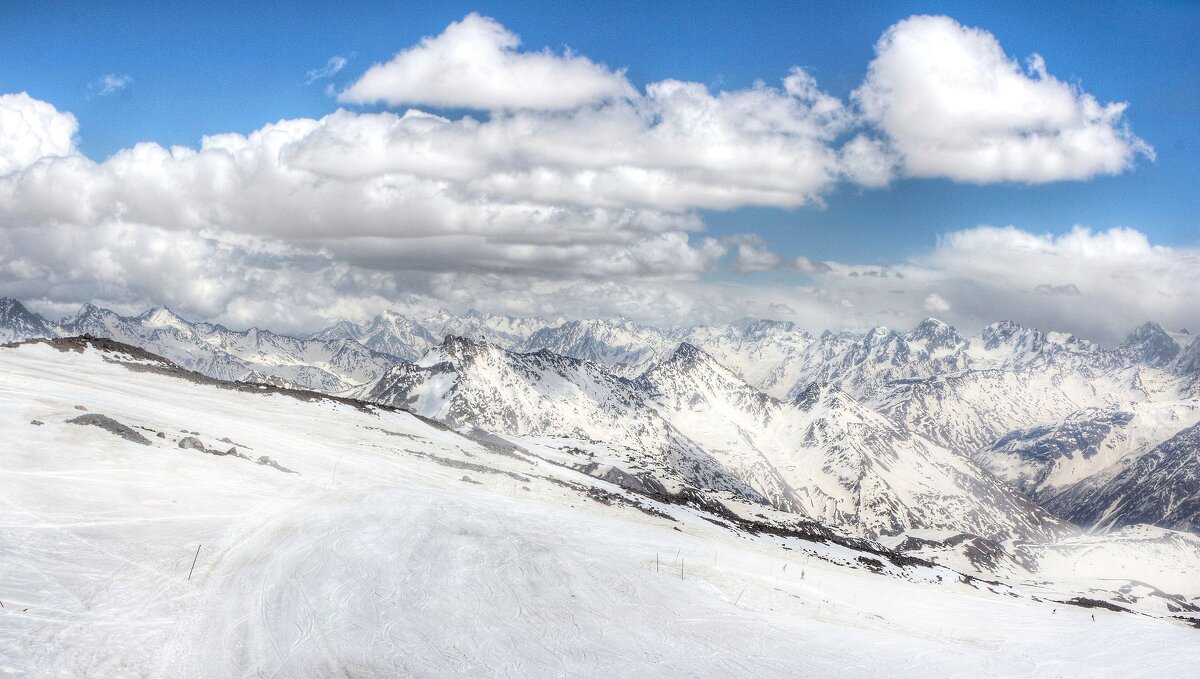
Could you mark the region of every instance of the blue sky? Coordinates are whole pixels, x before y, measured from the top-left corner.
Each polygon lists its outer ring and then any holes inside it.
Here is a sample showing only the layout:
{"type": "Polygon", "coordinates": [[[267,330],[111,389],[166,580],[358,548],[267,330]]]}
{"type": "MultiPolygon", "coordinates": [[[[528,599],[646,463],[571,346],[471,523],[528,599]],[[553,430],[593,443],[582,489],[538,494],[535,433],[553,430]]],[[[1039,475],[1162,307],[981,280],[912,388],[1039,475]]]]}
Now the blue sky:
{"type": "MultiPolygon", "coordinates": [[[[1150,243],[1191,253],[1200,243],[1200,96],[1200,57],[1191,44],[1200,33],[1200,5],[1193,3],[972,3],[938,2],[846,3],[493,3],[205,3],[183,8],[148,2],[100,5],[12,2],[0,5],[0,93],[24,92],[74,116],[79,125],[74,150],[97,162],[140,142],[197,147],[203,135],[227,132],[248,134],[274,121],[325,116],[342,106],[358,114],[407,110],[409,104],[339,103],[325,88],[346,89],[369,69],[475,11],[521,37],[523,51],[570,51],[623,73],[636,89],[667,79],[701,82],[713,92],[746,90],[759,79],[776,88],[796,65],[815,78],[818,88],[850,106],[851,92],[863,84],[881,34],[911,15],[944,13],[962,25],[987,30],[1013,59],[1041,54],[1049,74],[1103,103],[1128,102],[1119,124],[1154,149],[1154,159],[1138,154],[1122,172],[1096,172],[1084,180],[966,182],[954,176],[914,177],[900,171],[883,185],[840,180],[817,190],[818,202],[782,207],[742,201],[718,210],[702,201],[680,209],[705,225],[690,241],[696,248],[704,235],[730,242],[748,233],[785,262],[799,256],[856,266],[901,265],[937,257],[939,237],[984,225],[1013,226],[1022,233],[1066,235],[1078,224],[1101,233],[1118,226],[1133,229],[1150,243]],[[333,77],[309,83],[307,74],[335,55],[348,61],[333,77]],[[105,75],[129,79],[118,91],[102,94],[105,75]]],[[[735,246],[729,244],[721,266],[706,269],[698,280],[743,285],[794,285],[812,281],[788,266],[735,273],[731,266],[735,246]]],[[[207,305],[187,298],[175,302],[200,314],[229,319],[230,299],[207,305]]],[[[484,113],[446,108],[433,99],[412,105],[453,118],[484,113]]],[[[47,305],[64,304],[70,295],[59,289],[44,294],[47,305]]],[[[345,255],[352,264],[384,269],[374,259],[345,255]]],[[[146,294],[112,293],[134,305],[146,294]]],[[[463,271],[489,274],[471,263],[463,271]]]]}
{"type": "Polygon", "coordinates": [[[98,4],[13,2],[0,7],[0,91],[23,91],[71,111],[81,120],[81,150],[97,159],[140,141],[196,145],[202,135],[227,131],[248,132],[278,118],[321,117],[338,106],[304,75],[333,55],[350,55],[350,62],[335,81],[341,83],[473,10],[494,17],[521,36],[526,47],[565,46],[615,68],[625,68],[635,85],[668,78],[697,80],[718,88],[743,88],[757,79],[776,81],[794,64],[808,68],[827,92],[844,97],[862,80],[875,41],[890,24],[915,13],[949,14],[965,24],[986,27],[1014,57],[1040,52],[1058,78],[1078,83],[1102,101],[1127,101],[1129,126],[1156,149],[1157,157],[1120,176],[1045,185],[968,186],[945,180],[903,180],[885,189],[838,188],[826,209],[743,209],[705,215],[714,235],[755,229],[783,252],[813,257],[888,261],[930,245],[939,233],[985,223],[1060,233],[1079,223],[1094,228],[1133,226],[1165,245],[1185,245],[1200,242],[1200,78],[1200,55],[1193,43],[1200,30],[1200,3],[1104,3],[764,3],[536,3],[301,3],[296,6],[213,2],[180,9],[165,3],[98,4]],[[96,97],[87,85],[107,73],[130,74],[134,83],[116,96],[96,97]]]}

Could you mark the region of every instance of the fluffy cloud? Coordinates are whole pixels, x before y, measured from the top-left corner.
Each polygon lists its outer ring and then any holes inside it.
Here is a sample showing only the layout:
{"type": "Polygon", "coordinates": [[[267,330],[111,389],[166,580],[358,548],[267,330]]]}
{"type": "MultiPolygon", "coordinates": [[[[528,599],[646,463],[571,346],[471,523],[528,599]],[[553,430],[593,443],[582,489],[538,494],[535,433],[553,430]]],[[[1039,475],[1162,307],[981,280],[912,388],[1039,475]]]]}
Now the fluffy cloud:
{"type": "Polygon", "coordinates": [[[916,177],[947,177],[958,181],[978,183],[1009,181],[1032,183],[1082,179],[1126,171],[1138,155],[1153,157],[1153,150],[1129,131],[1123,119],[1126,103],[1099,103],[1096,98],[1050,75],[1041,57],[1033,54],[1026,69],[1005,53],[996,38],[987,31],[963,26],[945,16],[915,16],[895,24],[880,38],[865,81],[853,95],[867,121],[885,133],[900,158],[905,174],[916,177]]]}
{"type": "Polygon", "coordinates": [[[930,293],[925,299],[922,306],[923,310],[933,313],[943,313],[949,311],[952,306],[942,296],[937,293],[930,293]]]}
{"type": "Polygon", "coordinates": [[[52,104],[37,100],[23,92],[14,94],[0,94],[0,177],[26,168],[43,158],[68,156],[75,152],[74,138],[78,130],[78,124],[73,114],[58,111],[52,104]]]}
{"type": "MultiPolygon", "coordinates": [[[[570,316],[623,315],[654,323],[717,322],[748,315],[783,317],[813,329],[883,323],[904,328],[932,312],[967,328],[1003,317],[1110,338],[1147,318],[1181,325],[1198,316],[1196,252],[1152,246],[1136,231],[1078,232],[1057,237],[983,227],[950,234],[923,256],[886,266],[782,258],[755,235],[707,238],[699,210],[817,205],[840,182],[883,187],[898,175],[945,176],[964,181],[1039,181],[1121,171],[1143,147],[1120,123],[1122,105],[1104,105],[1050,77],[1038,61],[1027,73],[1006,57],[991,36],[941,19],[915,18],[893,27],[881,41],[867,81],[855,96],[870,125],[798,67],[777,81],[724,92],[696,83],[665,79],[634,91],[623,75],[573,54],[519,51],[516,37],[492,20],[473,15],[369,71],[343,97],[372,81],[426,94],[376,98],[486,110],[486,115],[449,118],[422,111],[363,113],[339,110],[318,119],[281,120],[247,134],[208,135],[197,148],[138,144],[97,163],[76,151],[76,118],[25,94],[0,95],[0,293],[38,301],[49,310],[87,299],[127,308],[165,302],[193,316],[239,325],[257,322],[285,330],[307,330],[338,316],[360,317],[390,306],[419,313],[441,306],[570,316]],[[746,274],[777,269],[798,274],[795,285],[749,285],[705,279],[732,250],[732,270],[746,274]],[[572,86],[549,92],[537,79],[570,75],[572,86]],[[962,111],[948,104],[961,94],[962,111]]],[[[334,73],[343,63],[332,60],[313,74],[334,73]]]]}
{"type": "MultiPolygon", "coordinates": [[[[748,205],[795,206],[815,202],[838,178],[839,155],[829,144],[848,123],[840,102],[820,92],[808,74],[794,69],[777,89],[761,83],[744,90],[714,93],[699,84],[668,80],[650,85],[644,97],[568,112],[528,111],[454,120],[417,111],[358,114],[340,110],[321,119],[282,120],[248,134],[206,136],[198,148],[138,144],[98,163],[73,152],[68,140],[61,156],[32,143],[22,171],[0,178],[0,219],[10,225],[133,223],[178,230],[214,230],[254,234],[322,247],[352,263],[383,269],[515,271],[576,276],[696,277],[713,268],[725,246],[687,235],[704,227],[694,211],[701,208],[728,209],[748,205]]],[[[25,98],[26,108],[57,114],[51,106],[25,98]]],[[[18,129],[17,140],[39,137],[18,129]]]]}
{"type": "Polygon", "coordinates": [[[773,270],[779,268],[783,263],[783,259],[779,254],[772,252],[761,238],[751,234],[747,234],[732,239],[736,244],[736,255],[733,266],[736,272],[746,274],[773,270]]]}
{"type": "Polygon", "coordinates": [[[503,109],[565,110],[616,98],[637,95],[621,71],[613,71],[584,57],[567,52],[560,55],[549,51],[519,52],[520,38],[493,19],[473,13],[451,24],[438,36],[424,38],[420,44],[397,53],[391,61],[375,65],[338,96],[341,101],[351,103],[385,102],[394,105],[405,104],[490,110],[503,109]]]}

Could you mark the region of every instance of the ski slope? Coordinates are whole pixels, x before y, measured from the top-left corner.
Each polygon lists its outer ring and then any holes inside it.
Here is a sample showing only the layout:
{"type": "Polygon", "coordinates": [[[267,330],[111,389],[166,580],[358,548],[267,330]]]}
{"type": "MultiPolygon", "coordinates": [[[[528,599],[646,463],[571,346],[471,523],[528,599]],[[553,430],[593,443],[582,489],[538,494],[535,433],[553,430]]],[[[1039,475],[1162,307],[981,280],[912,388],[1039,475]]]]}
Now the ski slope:
{"type": "Polygon", "coordinates": [[[575,486],[621,492],[608,484],[519,453],[502,453],[408,414],[265,390],[233,389],[162,373],[153,360],[27,344],[0,355],[0,674],[44,677],[732,676],[1190,676],[1200,659],[1200,631],[1170,619],[1032,600],[1020,591],[963,583],[945,568],[887,566],[883,575],[857,565],[847,547],[740,533],[713,524],[691,508],[655,505],[671,519],[642,512],[625,502],[596,503],[575,486]],[[98,427],[66,423],[84,410],[132,427],[151,442],[143,446],[98,427]],[[239,455],[214,455],[177,445],[190,435],[219,453],[233,446],[239,455]],[[255,461],[264,455],[292,473],[255,461]]]}

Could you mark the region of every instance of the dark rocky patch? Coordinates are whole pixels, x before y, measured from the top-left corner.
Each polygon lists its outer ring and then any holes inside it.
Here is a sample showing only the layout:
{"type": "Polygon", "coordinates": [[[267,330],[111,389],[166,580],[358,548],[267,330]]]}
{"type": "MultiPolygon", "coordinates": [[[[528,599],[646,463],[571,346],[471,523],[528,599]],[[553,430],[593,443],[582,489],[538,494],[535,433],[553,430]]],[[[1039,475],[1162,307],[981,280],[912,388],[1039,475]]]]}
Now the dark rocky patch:
{"type": "Polygon", "coordinates": [[[90,413],[67,420],[67,423],[83,425],[97,426],[126,440],[143,445],[151,445],[151,441],[132,428],[104,415],[96,413],[90,413]]]}
{"type": "Polygon", "coordinates": [[[1109,610],[1117,612],[1127,613],[1131,612],[1130,610],[1107,601],[1100,600],[1083,597],[1076,597],[1062,603],[1087,608],[1096,608],[1109,610]]]}

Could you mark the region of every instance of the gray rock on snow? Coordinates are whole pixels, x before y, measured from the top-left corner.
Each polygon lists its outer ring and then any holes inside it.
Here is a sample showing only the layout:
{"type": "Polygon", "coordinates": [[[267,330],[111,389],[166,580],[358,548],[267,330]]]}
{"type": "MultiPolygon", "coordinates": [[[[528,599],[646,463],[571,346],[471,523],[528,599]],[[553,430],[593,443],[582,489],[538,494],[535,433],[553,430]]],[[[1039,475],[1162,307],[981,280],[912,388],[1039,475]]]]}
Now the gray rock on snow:
{"type": "Polygon", "coordinates": [[[263,455],[259,457],[256,461],[257,464],[262,465],[269,466],[286,473],[299,474],[295,471],[282,466],[268,456],[263,455]]]}
{"type": "Polygon", "coordinates": [[[132,428],[102,414],[92,413],[66,420],[69,423],[83,425],[97,426],[126,440],[144,445],[151,445],[151,441],[132,428]]]}
{"type": "Polygon", "coordinates": [[[206,452],[206,448],[201,440],[193,436],[186,436],[179,440],[178,447],[182,449],[191,449],[206,452]]]}

